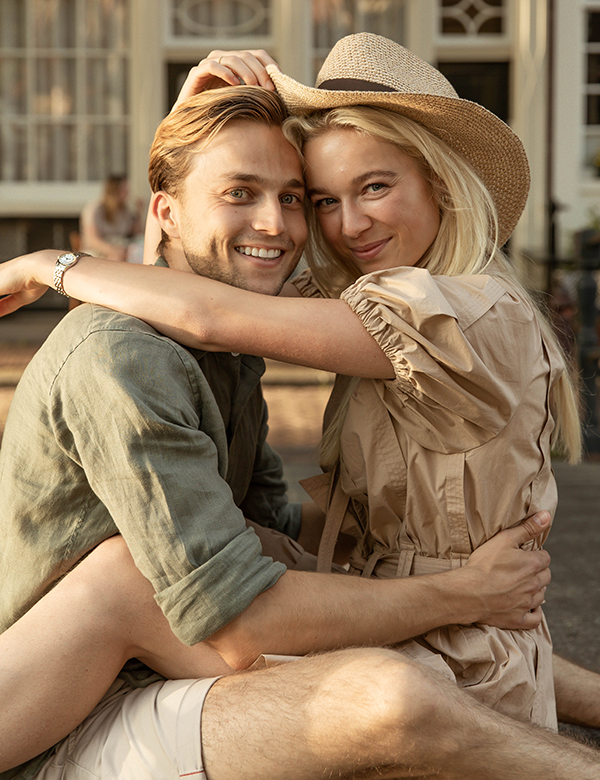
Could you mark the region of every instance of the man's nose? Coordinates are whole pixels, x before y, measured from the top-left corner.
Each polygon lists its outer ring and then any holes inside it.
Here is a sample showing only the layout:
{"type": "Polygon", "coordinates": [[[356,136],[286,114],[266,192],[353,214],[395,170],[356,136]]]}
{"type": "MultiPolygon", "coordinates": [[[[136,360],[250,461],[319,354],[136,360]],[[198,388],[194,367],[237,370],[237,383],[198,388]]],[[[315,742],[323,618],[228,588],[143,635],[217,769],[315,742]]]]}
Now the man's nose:
{"type": "Polygon", "coordinates": [[[345,236],[349,238],[356,238],[361,235],[364,231],[371,227],[372,221],[359,204],[353,202],[349,202],[342,205],[342,231],[345,236]]]}
{"type": "Polygon", "coordinates": [[[254,228],[258,231],[264,232],[270,235],[279,235],[285,231],[285,223],[282,206],[278,199],[269,199],[261,203],[257,210],[254,220],[254,228]]]}

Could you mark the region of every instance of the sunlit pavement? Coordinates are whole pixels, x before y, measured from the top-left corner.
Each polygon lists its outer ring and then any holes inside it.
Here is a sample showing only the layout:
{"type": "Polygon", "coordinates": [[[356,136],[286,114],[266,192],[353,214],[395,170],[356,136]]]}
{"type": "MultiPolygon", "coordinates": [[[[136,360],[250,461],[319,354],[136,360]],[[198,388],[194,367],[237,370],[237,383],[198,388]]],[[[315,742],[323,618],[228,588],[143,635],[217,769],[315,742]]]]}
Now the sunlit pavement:
{"type": "MultiPolygon", "coordinates": [[[[559,507],[552,532],[546,546],[552,556],[553,581],[548,591],[545,609],[557,653],[600,672],[600,463],[585,463],[573,468],[559,461],[555,466],[560,498],[559,507]]],[[[317,449],[320,432],[320,419],[329,391],[329,377],[323,373],[270,363],[266,376],[265,394],[270,410],[270,441],[283,457],[292,500],[303,501],[307,497],[297,483],[298,479],[317,473],[317,449]]],[[[61,316],[61,312],[20,312],[0,320],[0,435],[16,382],[31,357],[61,316]]]]}

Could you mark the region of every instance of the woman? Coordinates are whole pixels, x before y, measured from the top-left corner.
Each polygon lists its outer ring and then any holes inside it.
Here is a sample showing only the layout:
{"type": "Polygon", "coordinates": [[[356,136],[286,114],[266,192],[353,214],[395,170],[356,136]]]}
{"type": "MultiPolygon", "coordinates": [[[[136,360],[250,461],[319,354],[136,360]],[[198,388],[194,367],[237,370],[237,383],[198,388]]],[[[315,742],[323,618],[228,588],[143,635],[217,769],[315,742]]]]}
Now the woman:
{"type": "MultiPolygon", "coordinates": [[[[515,280],[498,247],[508,239],[524,206],[529,172],[520,142],[504,124],[480,107],[459,99],[441,74],[399,46],[377,36],[362,34],[338,42],[320,73],[321,89],[311,90],[269,68],[269,74],[291,110],[302,115],[288,121],[287,136],[303,149],[315,231],[309,254],[313,271],[296,280],[296,295],[342,297],[382,349],[391,367],[370,379],[337,381],[322,452],[325,475],[309,488],[328,515],[320,566],[327,569],[339,528],[358,539],[350,562],[354,572],[369,576],[406,576],[461,566],[473,550],[502,527],[513,525],[531,510],[555,506],[556,496],[550,465],[550,441],[562,443],[573,461],[579,456],[579,431],[573,394],[555,338],[515,280]]],[[[288,343],[289,321],[298,322],[294,300],[270,313],[271,299],[186,275],[181,288],[174,277],[163,299],[157,296],[150,269],[125,269],[137,292],[90,293],[103,265],[86,258],[67,274],[67,290],[78,297],[129,311],[174,334],[194,347],[257,353],[352,374],[357,362],[354,345],[345,342],[343,328],[331,326],[329,301],[312,307],[311,333],[322,325],[318,351],[302,337],[288,343]],[[252,329],[257,304],[272,326],[281,317],[281,329],[252,329]],[[207,342],[205,319],[210,320],[213,337],[207,342]]],[[[412,657],[439,662],[481,700],[508,713],[552,727],[556,724],[548,632],[544,624],[532,632],[509,632],[481,626],[450,626],[401,647],[412,657]]]]}
{"type": "Polygon", "coordinates": [[[102,198],[86,205],[81,214],[81,249],[85,252],[117,261],[127,260],[129,247],[134,238],[140,231],[140,222],[139,213],[134,213],[127,205],[129,190],[127,178],[122,175],[111,175],[105,180],[102,198]]]}

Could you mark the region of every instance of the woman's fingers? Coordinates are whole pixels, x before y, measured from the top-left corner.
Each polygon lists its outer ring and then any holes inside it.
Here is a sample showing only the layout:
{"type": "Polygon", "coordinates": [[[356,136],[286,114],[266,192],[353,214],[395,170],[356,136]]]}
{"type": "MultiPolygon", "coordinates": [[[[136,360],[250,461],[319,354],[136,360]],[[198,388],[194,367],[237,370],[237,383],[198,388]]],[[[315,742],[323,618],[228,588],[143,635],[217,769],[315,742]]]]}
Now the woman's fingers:
{"type": "Polygon", "coordinates": [[[239,78],[246,84],[261,86],[270,89],[274,89],[274,86],[266,70],[268,64],[278,64],[263,50],[256,50],[254,51],[222,52],[214,52],[213,58],[223,67],[239,78]]]}
{"type": "Polygon", "coordinates": [[[235,51],[214,50],[196,66],[191,69],[182,87],[174,106],[200,92],[219,87],[246,84],[258,86],[274,90],[274,86],[266,70],[268,64],[277,64],[265,50],[235,51]]]}

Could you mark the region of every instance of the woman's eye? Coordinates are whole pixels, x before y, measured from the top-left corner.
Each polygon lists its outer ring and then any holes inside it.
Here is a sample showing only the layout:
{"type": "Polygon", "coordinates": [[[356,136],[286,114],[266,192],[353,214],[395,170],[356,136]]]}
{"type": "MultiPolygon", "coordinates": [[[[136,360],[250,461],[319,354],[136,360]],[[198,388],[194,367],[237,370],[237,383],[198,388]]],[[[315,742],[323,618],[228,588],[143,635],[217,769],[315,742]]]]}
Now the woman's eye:
{"type": "Polygon", "coordinates": [[[322,198],[314,201],[315,208],[319,209],[328,207],[334,205],[337,201],[333,198],[325,197],[327,198],[322,198]]]}
{"type": "Polygon", "coordinates": [[[369,191],[374,192],[378,192],[386,188],[387,185],[383,184],[385,183],[378,182],[368,184],[366,189],[369,191]]]}

